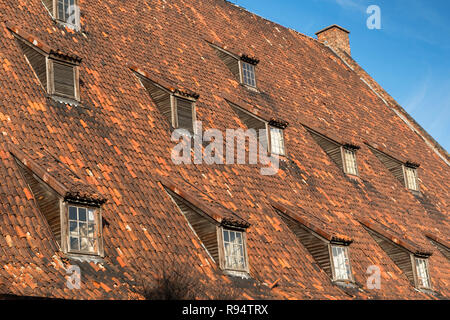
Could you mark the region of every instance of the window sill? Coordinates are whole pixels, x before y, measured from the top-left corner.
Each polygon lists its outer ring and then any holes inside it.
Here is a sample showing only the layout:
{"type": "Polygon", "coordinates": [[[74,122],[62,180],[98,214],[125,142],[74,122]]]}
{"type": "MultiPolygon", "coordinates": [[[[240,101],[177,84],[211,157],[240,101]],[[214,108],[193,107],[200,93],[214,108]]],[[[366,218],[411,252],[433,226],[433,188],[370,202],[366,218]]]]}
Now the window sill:
{"type": "Polygon", "coordinates": [[[241,83],[241,87],[242,86],[246,89],[253,92],[258,93],[259,93],[261,92],[257,89],[259,88],[254,87],[241,83]]]}
{"type": "Polygon", "coordinates": [[[246,271],[241,271],[227,270],[223,270],[224,274],[228,276],[241,278],[244,279],[249,279],[251,278],[248,272],[246,271]]]}
{"type": "Polygon", "coordinates": [[[81,102],[73,98],[63,97],[63,96],[52,94],[54,95],[49,95],[50,98],[59,103],[68,104],[72,106],[80,106],[81,104],[81,102]]]}
{"type": "Polygon", "coordinates": [[[351,173],[345,173],[345,174],[349,179],[354,180],[359,182],[363,181],[362,180],[359,175],[349,174],[351,173]]]}
{"type": "Polygon", "coordinates": [[[78,25],[74,25],[55,18],[53,18],[53,20],[57,25],[65,28],[71,30],[69,31],[77,32],[81,32],[81,27],[78,25]]]}
{"type": "Polygon", "coordinates": [[[418,196],[422,196],[422,193],[420,191],[411,189],[408,189],[413,195],[418,196]]]}
{"type": "Polygon", "coordinates": [[[332,280],[332,283],[339,286],[347,288],[358,288],[358,286],[355,281],[351,280],[332,280]]]}
{"type": "Polygon", "coordinates": [[[93,254],[91,255],[87,254],[69,253],[64,253],[64,256],[69,259],[72,260],[76,260],[80,262],[91,262],[100,263],[104,262],[104,260],[102,256],[93,254]]]}
{"type": "Polygon", "coordinates": [[[416,286],[415,290],[422,293],[429,295],[435,296],[437,295],[437,291],[436,293],[433,289],[425,288],[417,288],[416,286]]]}

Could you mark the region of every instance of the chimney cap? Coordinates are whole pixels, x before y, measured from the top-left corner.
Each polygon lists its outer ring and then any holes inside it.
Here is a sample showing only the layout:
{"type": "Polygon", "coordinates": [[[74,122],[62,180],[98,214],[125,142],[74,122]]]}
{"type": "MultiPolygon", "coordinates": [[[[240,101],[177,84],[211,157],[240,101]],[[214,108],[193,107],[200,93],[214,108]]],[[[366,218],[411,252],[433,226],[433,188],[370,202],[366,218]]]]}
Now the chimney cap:
{"type": "Polygon", "coordinates": [[[315,33],[315,35],[319,35],[319,34],[324,32],[332,28],[337,28],[349,34],[351,34],[349,33],[351,32],[346,29],[336,24],[332,24],[334,25],[331,25],[315,33]]]}

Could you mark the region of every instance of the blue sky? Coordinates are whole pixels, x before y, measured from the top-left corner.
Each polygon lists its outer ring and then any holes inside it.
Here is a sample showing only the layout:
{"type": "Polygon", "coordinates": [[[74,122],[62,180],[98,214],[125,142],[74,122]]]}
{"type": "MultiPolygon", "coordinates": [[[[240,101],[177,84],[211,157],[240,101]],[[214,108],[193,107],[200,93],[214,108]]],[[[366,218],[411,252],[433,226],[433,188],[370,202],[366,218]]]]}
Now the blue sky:
{"type": "Polygon", "coordinates": [[[315,38],[314,33],[330,24],[338,24],[351,31],[350,39],[353,58],[405,108],[446,150],[450,151],[450,0],[444,0],[266,0],[230,0],[254,13],[315,38]],[[369,30],[365,24],[369,15],[365,12],[369,5],[378,5],[381,10],[381,30],[369,30]]]}

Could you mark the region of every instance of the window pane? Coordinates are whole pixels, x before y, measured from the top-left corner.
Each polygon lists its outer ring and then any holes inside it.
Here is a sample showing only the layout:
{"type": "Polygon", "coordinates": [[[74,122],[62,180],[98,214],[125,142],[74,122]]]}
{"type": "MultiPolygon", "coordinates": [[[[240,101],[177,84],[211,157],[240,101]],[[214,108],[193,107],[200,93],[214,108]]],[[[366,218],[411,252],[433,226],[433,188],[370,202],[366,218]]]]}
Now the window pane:
{"type": "Polygon", "coordinates": [[[229,241],[229,232],[225,230],[223,232],[224,237],[224,241],[227,242],[229,241]]]}
{"type": "Polygon", "coordinates": [[[89,224],[88,227],[88,233],[87,235],[92,238],[94,238],[95,234],[95,225],[93,224],[89,224]]]}
{"type": "Polygon", "coordinates": [[[344,152],[345,168],[346,173],[353,174],[351,175],[356,175],[358,174],[357,170],[356,153],[354,150],[352,150],[344,148],[344,152]]]}
{"type": "Polygon", "coordinates": [[[85,223],[80,222],[79,224],[80,234],[82,236],[87,236],[87,224],[85,223]]]}
{"type": "Polygon", "coordinates": [[[64,12],[65,12],[64,7],[64,1],[62,0],[58,0],[58,17],[59,19],[64,21],[64,15],[65,17],[64,12]]]}
{"type": "Polygon", "coordinates": [[[89,209],[88,212],[88,218],[89,222],[93,222],[94,220],[94,211],[93,209],[89,209]]]}
{"type": "Polygon", "coordinates": [[[70,221],[69,226],[70,231],[70,235],[78,236],[78,223],[75,221],[70,221]]]}
{"type": "Polygon", "coordinates": [[[348,257],[348,249],[344,247],[334,246],[332,246],[333,263],[334,267],[335,279],[338,280],[349,280],[351,279],[351,275],[350,264],[348,257]]]}
{"type": "Polygon", "coordinates": [[[70,237],[70,246],[71,250],[78,250],[80,249],[79,245],[78,238],[74,237],[70,237]]]}
{"type": "Polygon", "coordinates": [[[87,216],[86,215],[86,209],[84,208],[79,208],[79,220],[82,221],[86,221],[87,216]]]}
{"type": "Polygon", "coordinates": [[[235,238],[235,232],[230,232],[230,242],[234,242],[235,238]]]}
{"type": "Polygon", "coordinates": [[[270,129],[271,141],[271,153],[279,155],[284,155],[284,145],[283,130],[278,128],[271,127],[270,129]]]}
{"type": "Polygon", "coordinates": [[[255,66],[245,62],[241,62],[242,64],[242,68],[243,80],[244,84],[254,87],[256,87],[255,70],[255,66]]]}
{"type": "Polygon", "coordinates": [[[418,187],[416,177],[416,169],[407,167],[405,167],[406,181],[406,185],[409,189],[414,190],[418,190],[418,187]]]}
{"type": "Polygon", "coordinates": [[[418,281],[418,285],[421,287],[428,288],[430,287],[430,283],[429,278],[427,263],[425,259],[415,258],[416,264],[416,269],[418,281]]]}
{"type": "Polygon", "coordinates": [[[89,246],[89,242],[87,238],[83,238],[79,239],[81,240],[81,250],[84,251],[88,251],[89,246]]]}
{"type": "Polygon", "coordinates": [[[224,245],[225,263],[225,268],[235,270],[244,270],[245,268],[244,245],[243,240],[243,236],[242,232],[226,230],[223,230],[224,245]]]}
{"type": "Polygon", "coordinates": [[[77,208],[75,207],[69,207],[69,219],[72,220],[78,220],[77,213],[77,208]]]}
{"type": "Polygon", "coordinates": [[[75,24],[76,22],[76,14],[75,16],[76,11],[75,4],[75,0],[58,0],[58,19],[64,22],[70,23],[71,24],[75,24]]]}
{"type": "Polygon", "coordinates": [[[82,207],[69,206],[68,211],[69,209],[69,246],[70,250],[74,251],[81,251],[87,253],[95,253],[97,249],[96,244],[96,237],[98,233],[96,229],[95,216],[95,209],[91,208],[87,209],[82,207]]]}

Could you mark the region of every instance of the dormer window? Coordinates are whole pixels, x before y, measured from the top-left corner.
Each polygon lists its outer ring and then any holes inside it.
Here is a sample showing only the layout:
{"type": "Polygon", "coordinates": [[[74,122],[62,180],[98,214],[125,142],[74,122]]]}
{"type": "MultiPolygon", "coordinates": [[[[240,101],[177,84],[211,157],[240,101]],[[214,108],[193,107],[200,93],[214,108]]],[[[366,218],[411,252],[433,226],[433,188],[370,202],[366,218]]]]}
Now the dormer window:
{"type": "Polygon", "coordinates": [[[258,135],[259,141],[262,147],[263,147],[270,153],[274,155],[286,155],[284,136],[284,131],[288,125],[286,121],[274,119],[266,120],[246,109],[234,103],[227,100],[227,101],[237,114],[242,122],[246,125],[248,129],[254,129],[258,135]]]}
{"type": "Polygon", "coordinates": [[[30,158],[18,150],[13,149],[16,160],[22,174],[34,197],[35,202],[46,221],[54,239],[63,253],[69,255],[83,256],[88,258],[104,256],[102,230],[102,212],[101,205],[107,201],[98,192],[74,174],[66,167],[44,151],[40,151],[42,158],[30,158]],[[65,177],[64,184],[55,177],[65,177]],[[84,190],[85,196],[80,197],[80,188],[84,190]]]}
{"type": "Polygon", "coordinates": [[[246,271],[246,260],[244,238],[244,233],[239,231],[235,231],[227,229],[222,229],[223,235],[224,257],[224,268],[228,270],[235,271],[246,271]]]}
{"type": "Polygon", "coordinates": [[[65,98],[63,102],[74,103],[80,100],[79,71],[79,65],[82,60],[81,58],[69,53],[64,53],[58,50],[52,50],[45,45],[37,46],[33,43],[42,43],[31,36],[24,34],[20,34],[15,33],[16,38],[22,50],[27,61],[36,75],[45,91],[50,95],[57,98],[65,98]]]}
{"type": "Polygon", "coordinates": [[[350,246],[353,240],[336,234],[333,235],[314,224],[305,215],[301,215],[277,203],[272,203],[273,206],[287,226],[309,252],[316,261],[319,266],[323,269],[333,282],[342,284],[351,285],[354,281],[349,254],[350,250],[350,246]]]}
{"type": "Polygon", "coordinates": [[[185,189],[180,191],[180,187],[173,184],[165,179],[161,178],[161,184],[186,219],[189,226],[198,238],[208,254],[215,263],[228,275],[244,277],[248,277],[249,269],[249,265],[247,253],[247,242],[246,229],[250,225],[234,213],[224,210],[219,209],[217,206],[211,207],[210,203],[202,201],[202,196],[195,197],[185,189]]]}
{"type": "Polygon", "coordinates": [[[346,174],[350,176],[359,176],[358,168],[357,163],[357,151],[360,147],[352,144],[344,143],[340,143],[319,133],[312,129],[305,127],[310,134],[313,138],[331,159],[346,174]]]}
{"type": "Polygon", "coordinates": [[[348,253],[348,247],[342,246],[332,245],[330,246],[331,250],[333,259],[332,258],[333,272],[333,279],[337,281],[350,280],[352,279],[352,275],[348,253]]]}
{"type": "Polygon", "coordinates": [[[94,208],[68,204],[68,251],[72,253],[95,254],[99,253],[98,245],[100,232],[98,215],[98,209],[94,208]]]}
{"type": "Polygon", "coordinates": [[[404,172],[405,184],[408,189],[415,191],[419,191],[418,183],[417,178],[417,169],[412,167],[404,166],[404,172]]]}
{"type": "Polygon", "coordinates": [[[185,129],[191,137],[193,136],[195,131],[196,113],[196,102],[199,97],[199,95],[191,91],[175,89],[169,84],[163,85],[152,80],[150,80],[149,75],[136,69],[132,69],[135,73],[161,113],[167,120],[169,122],[173,129],[185,129]]]}
{"type": "Polygon", "coordinates": [[[393,261],[404,273],[412,285],[418,289],[424,289],[431,290],[431,279],[428,266],[428,259],[432,253],[419,247],[407,239],[395,234],[390,231],[386,231],[383,227],[372,221],[362,220],[360,221],[368,232],[393,261]]]}
{"type": "Polygon", "coordinates": [[[431,289],[431,283],[429,274],[428,269],[428,263],[427,259],[420,258],[418,257],[414,257],[414,262],[416,271],[415,274],[416,282],[416,286],[419,288],[427,289],[431,289]]]}
{"type": "Polygon", "coordinates": [[[78,0],[43,0],[44,4],[53,18],[59,22],[63,23],[70,27],[77,28],[79,27],[79,11],[78,0]]]}
{"type": "Polygon", "coordinates": [[[242,83],[251,87],[256,88],[256,80],[255,69],[255,65],[245,62],[241,60],[240,62],[242,77],[242,83]]]}
{"type": "Polygon", "coordinates": [[[218,56],[233,74],[238,81],[243,85],[248,88],[254,91],[257,91],[256,71],[256,67],[260,61],[258,59],[250,57],[244,54],[240,56],[224,49],[211,43],[209,43],[211,47],[215,49],[218,56]]]}
{"type": "Polygon", "coordinates": [[[409,190],[416,194],[420,192],[420,187],[418,175],[418,169],[420,165],[409,161],[403,162],[379,150],[369,146],[370,149],[374,154],[393,175],[409,190]]]}
{"type": "Polygon", "coordinates": [[[356,150],[347,147],[343,147],[342,152],[343,152],[344,164],[344,171],[345,173],[353,175],[358,176],[358,172],[356,156],[356,150]]]}

